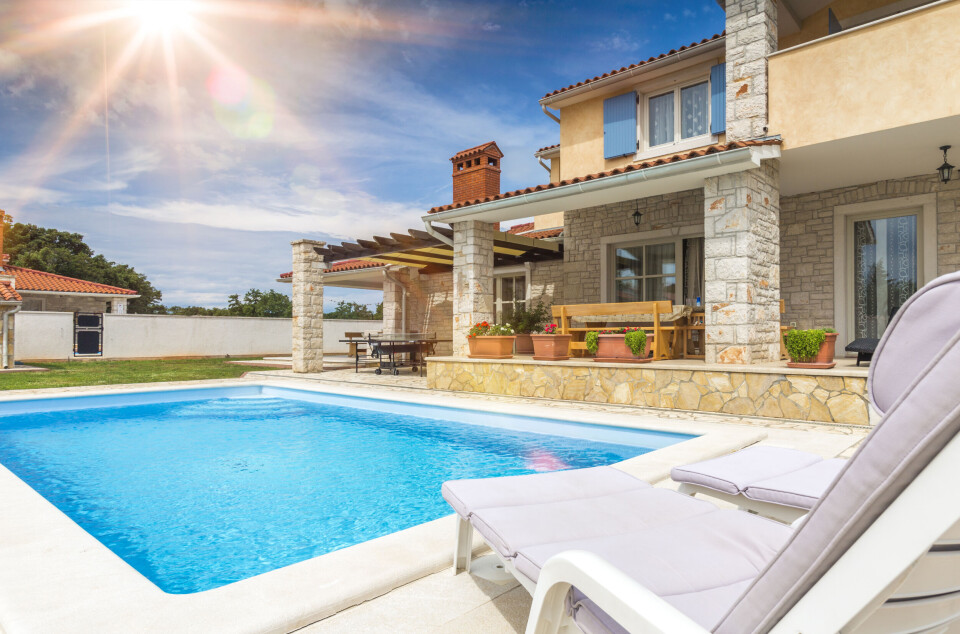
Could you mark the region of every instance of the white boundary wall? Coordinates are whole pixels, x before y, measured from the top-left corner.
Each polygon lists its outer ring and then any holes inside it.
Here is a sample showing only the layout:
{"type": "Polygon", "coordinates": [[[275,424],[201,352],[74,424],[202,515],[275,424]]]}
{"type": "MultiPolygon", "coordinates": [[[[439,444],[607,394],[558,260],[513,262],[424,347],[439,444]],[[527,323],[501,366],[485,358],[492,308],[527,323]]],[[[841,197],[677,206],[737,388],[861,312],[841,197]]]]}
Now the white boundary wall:
{"type": "MultiPolygon", "coordinates": [[[[104,314],[103,358],[125,359],[171,357],[290,355],[292,343],[292,319],[262,318],[117,314],[104,314]]],[[[61,312],[24,312],[16,314],[16,337],[15,354],[17,360],[60,360],[73,358],[73,314],[61,312]]],[[[324,348],[332,353],[346,352],[347,346],[338,342],[346,332],[374,332],[382,330],[382,322],[374,320],[324,320],[324,348]]]]}

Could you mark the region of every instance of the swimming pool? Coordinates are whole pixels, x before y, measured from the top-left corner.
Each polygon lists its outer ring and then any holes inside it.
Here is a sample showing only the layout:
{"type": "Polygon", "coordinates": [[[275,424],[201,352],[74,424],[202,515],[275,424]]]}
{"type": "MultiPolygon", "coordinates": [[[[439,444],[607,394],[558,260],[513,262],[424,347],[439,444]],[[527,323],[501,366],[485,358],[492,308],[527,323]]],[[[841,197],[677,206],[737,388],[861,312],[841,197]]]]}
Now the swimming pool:
{"type": "Polygon", "coordinates": [[[690,438],[686,435],[633,430],[263,386],[243,386],[0,403],[0,462],[161,589],[170,593],[189,593],[214,588],[451,514],[439,494],[440,483],[449,478],[494,476],[611,463],[690,438]]]}

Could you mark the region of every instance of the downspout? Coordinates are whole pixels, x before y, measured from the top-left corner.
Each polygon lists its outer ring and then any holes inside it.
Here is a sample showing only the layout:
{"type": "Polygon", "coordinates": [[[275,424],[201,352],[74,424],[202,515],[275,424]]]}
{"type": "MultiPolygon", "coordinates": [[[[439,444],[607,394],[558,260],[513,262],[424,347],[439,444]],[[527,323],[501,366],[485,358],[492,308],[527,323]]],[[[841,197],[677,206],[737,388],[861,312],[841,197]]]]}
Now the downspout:
{"type": "Polygon", "coordinates": [[[396,284],[400,287],[401,291],[401,334],[406,334],[406,302],[407,292],[403,284],[386,269],[384,271],[384,275],[387,279],[396,284]]]}
{"type": "Polygon", "coordinates": [[[555,121],[559,124],[561,123],[560,117],[551,112],[546,104],[541,104],[543,113],[555,121]]]}
{"type": "Polygon", "coordinates": [[[551,167],[544,163],[544,162],[541,157],[538,156],[537,159],[539,163],[548,173],[552,173],[551,167]]]}
{"type": "Polygon", "coordinates": [[[8,363],[8,359],[9,317],[21,311],[22,305],[18,305],[14,308],[3,312],[0,316],[0,321],[2,321],[2,351],[0,351],[0,364],[4,370],[11,367],[12,364],[8,363]]]}
{"type": "Polygon", "coordinates": [[[453,245],[453,240],[442,234],[437,231],[432,225],[432,221],[427,218],[424,218],[423,221],[426,232],[433,237],[445,244],[452,247],[453,245]]]}

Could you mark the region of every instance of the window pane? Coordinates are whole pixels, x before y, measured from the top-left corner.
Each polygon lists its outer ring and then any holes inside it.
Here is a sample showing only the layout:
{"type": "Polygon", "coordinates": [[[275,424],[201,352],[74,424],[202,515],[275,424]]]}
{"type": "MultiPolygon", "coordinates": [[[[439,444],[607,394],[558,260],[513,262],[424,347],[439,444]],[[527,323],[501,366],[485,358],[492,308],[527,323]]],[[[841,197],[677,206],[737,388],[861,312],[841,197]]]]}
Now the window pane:
{"type": "Polygon", "coordinates": [[[642,275],[643,250],[642,246],[625,248],[616,248],[616,273],[615,277],[629,277],[642,275]]]}
{"type": "Polygon", "coordinates": [[[514,300],[514,288],[513,283],[514,279],[510,277],[502,277],[501,282],[502,297],[504,303],[512,303],[514,300]]]}
{"type": "Polygon", "coordinates": [[[645,275],[676,275],[676,270],[675,243],[673,243],[646,246],[646,258],[645,275]]]}
{"type": "Polygon", "coordinates": [[[645,281],[645,301],[654,301],[669,300],[671,303],[676,304],[676,278],[672,276],[667,277],[647,278],[645,281]]]}
{"type": "Polygon", "coordinates": [[[708,83],[699,84],[681,89],[681,135],[684,139],[705,134],[708,130],[708,83]]]}
{"type": "Polygon", "coordinates": [[[917,216],[912,215],[881,219],[853,222],[854,246],[854,307],[855,337],[860,338],[879,338],[898,309],[917,289],[918,280],[917,269],[917,216]]]}
{"type": "Polygon", "coordinates": [[[619,302],[628,302],[641,301],[641,280],[633,279],[628,279],[624,280],[616,280],[615,297],[614,301],[619,302]]]}
{"type": "Polygon", "coordinates": [[[654,146],[674,141],[674,95],[672,92],[649,99],[649,145],[654,146]]]}
{"type": "Polygon", "coordinates": [[[525,276],[519,276],[514,279],[513,290],[514,288],[514,299],[519,302],[522,302],[526,300],[526,280],[525,276]]]}
{"type": "Polygon", "coordinates": [[[509,323],[512,319],[514,312],[514,305],[511,303],[504,303],[500,308],[498,317],[495,322],[500,324],[509,323]]]}

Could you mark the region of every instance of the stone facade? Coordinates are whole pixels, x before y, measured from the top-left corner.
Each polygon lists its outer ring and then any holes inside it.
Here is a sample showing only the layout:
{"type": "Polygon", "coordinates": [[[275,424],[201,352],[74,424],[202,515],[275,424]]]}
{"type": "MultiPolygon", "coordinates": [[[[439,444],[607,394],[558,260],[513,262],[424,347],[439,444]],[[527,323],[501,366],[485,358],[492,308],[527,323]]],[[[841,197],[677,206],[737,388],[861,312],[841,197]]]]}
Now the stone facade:
{"type": "MultiPolygon", "coordinates": [[[[781,294],[785,303],[784,324],[796,323],[799,328],[834,327],[836,320],[834,301],[834,227],[835,207],[839,205],[886,200],[921,194],[935,194],[937,209],[937,276],[960,269],[960,179],[944,185],[939,183],[935,175],[908,178],[883,181],[781,198],[781,294]]],[[[925,245],[926,250],[935,245],[925,245]]]]}
{"type": "Polygon", "coordinates": [[[602,249],[601,238],[612,236],[627,236],[635,233],[638,239],[644,239],[645,232],[667,229],[676,230],[686,227],[703,227],[703,189],[696,189],[632,201],[575,210],[565,212],[563,280],[562,296],[567,303],[601,303],[602,273],[602,249]],[[643,215],[639,226],[635,225],[631,215],[638,209],[643,215]]]}
{"type": "Polygon", "coordinates": [[[705,337],[706,363],[759,363],[777,361],[780,357],[779,267],[780,263],[779,230],[779,160],[767,160],[760,168],[707,179],[705,183],[704,221],[705,337]]]}
{"type": "Polygon", "coordinates": [[[777,0],[726,0],[726,137],[727,141],[738,141],[766,136],[768,132],[768,79],[767,56],[777,51],[777,0]]]}
{"type": "Polygon", "coordinates": [[[663,362],[643,367],[595,363],[496,361],[474,361],[447,359],[428,363],[428,387],[446,390],[617,404],[774,418],[866,425],[870,423],[865,375],[788,374],[775,371],[738,371],[728,372],[667,368],[663,362]]]}
{"type": "Polygon", "coordinates": [[[324,242],[303,239],[291,243],[293,251],[293,266],[292,287],[293,333],[292,350],[293,372],[300,373],[323,372],[323,271],[328,267],[323,261],[322,257],[315,252],[315,247],[324,247],[324,242]]]}
{"type": "Polygon", "coordinates": [[[472,325],[481,321],[494,321],[493,267],[494,261],[494,234],[496,227],[489,223],[474,221],[454,222],[453,303],[453,352],[459,356],[465,356],[468,350],[467,335],[472,325]]]}
{"type": "Polygon", "coordinates": [[[387,278],[384,283],[384,333],[397,333],[402,331],[404,327],[401,313],[402,299],[401,286],[406,289],[407,331],[434,334],[442,341],[437,346],[435,354],[448,355],[452,353],[453,312],[453,276],[451,272],[423,274],[412,268],[402,268],[390,273],[400,284],[387,278]]]}
{"type": "Polygon", "coordinates": [[[549,307],[555,304],[564,304],[564,262],[560,259],[556,260],[532,263],[530,273],[530,307],[536,306],[537,302],[542,301],[545,306],[549,307]]]}

